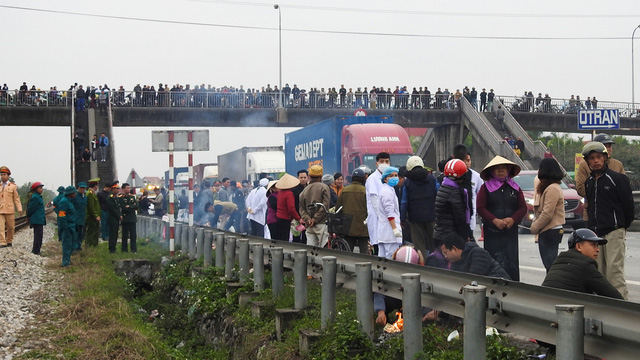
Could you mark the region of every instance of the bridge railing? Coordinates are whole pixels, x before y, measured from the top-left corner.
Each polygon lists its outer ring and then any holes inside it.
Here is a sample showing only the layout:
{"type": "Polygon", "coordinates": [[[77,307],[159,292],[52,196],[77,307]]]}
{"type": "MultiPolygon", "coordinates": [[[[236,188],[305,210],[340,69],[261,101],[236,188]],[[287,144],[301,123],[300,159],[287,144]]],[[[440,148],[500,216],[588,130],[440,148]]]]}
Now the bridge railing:
{"type": "MultiPolygon", "coordinates": [[[[504,104],[505,108],[512,112],[534,112],[539,113],[572,114],[577,114],[579,110],[590,109],[618,109],[621,117],[640,117],[640,112],[637,107],[633,109],[632,103],[608,101],[597,101],[581,99],[553,98],[545,98],[517,96],[510,96],[496,95],[495,99],[504,104]]],[[[494,104],[493,108],[494,112],[496,108],[494,104]]]]}
{"type": "MultiPolygon", "coordinates": [[[[441,310],[458,317],[464,317],[469,307],[478,306],[485,317],[479,317],[481,335],[484,339],[485,324],[509,332],[555,344],[557,340],[564,340],[560,333],[568,330],[561,321],[557,305],[578,304],[571,308],[584,306],[584,313],[573,323],[577,342],[584,347],[584,353],[610,359],[630,359],[635,357],[640,349],[640,325],[636,322],[640,317],[640,304],[631,302],[493,278],[411,264],[368,255],[331,250],[305,245],[224,232],[212,228],[192,227],[179,225],[181,235],[179,249],[192,260],[203,259],[205,265],[213,265],[211,247],[214,237],[216,246],[215,266],[225,268],[225,277],[230,279],[236,267],[236,258],[240,265],[239,273],[249,277],[249,247],[253,250],[253,274],[254,288],[264,291],[264,252],[268,253],[272,269],[274,294],[281,293],[283,281],[274,277],[282,272],[282,266],[294,270],[294,277],[306,280],[308,274],[323,274],[323,287],[325,270],[333,270],[333,282],[327,282],[334,290],[338,283],[348,289],[356,290],[357,296],[363,292],[361,279],[368,279],[369,283],[364,290],[373,291],[399,299],[416,296],[421,306],[441,310]],[[467,301],[463,289],[472,282],[486,287],[486,294],[474,306],[467,301]],[[405,281],[410,273],[418,282],[409,287],[405,281]],[[367,270],[363,273],[363,264],[367,270]]],[[[140,216],[137,224],[140,237],[168,233],[164,228],[168,225],[156,217],[140,216]]],[[[355,305],[360,313],[360,306],[371,306],[370,295],[367,301],[358,300],[355,305]]],[[[374,320],[369,307],[364,313],[367,323],[374,320]]],[[[323,288],[322,313],[324,323],[325,292],[323,288]]],[[[465,341],[470,341],[472,333],[465,333],[465,341]]],[[[558,350],[568,345],[560,342],[558,350]]],[[[466,317],[465,325],[473,320],[466,317]]],[[[405,355],[408,344],[405,340],[405,355]]],[[[405,332],[408,323],[405,318],[405,332]]]]}

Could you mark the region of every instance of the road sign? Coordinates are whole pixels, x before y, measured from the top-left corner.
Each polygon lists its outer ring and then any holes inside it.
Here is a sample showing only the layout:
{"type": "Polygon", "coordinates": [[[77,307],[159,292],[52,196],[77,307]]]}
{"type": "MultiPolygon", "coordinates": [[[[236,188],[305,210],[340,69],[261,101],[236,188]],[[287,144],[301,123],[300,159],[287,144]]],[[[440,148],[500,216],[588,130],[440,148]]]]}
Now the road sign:
{"type": "Polygon", "coordinates": [[[354,116],[367,116],[367,114],[365,110],[363,109],[358,109],[354,112],[354,116]]]}
{"type": "Polygon", "coordinates": [[[578,115],[578,129],[581,130],[620,129],[619,117],[619,113],[618,109],[595,109],[591,110],[579,110],[578,115]]]}
{"type": "Polygon", "coordinates": [[[152,131],[152,152],[165,152],[169,151],[169,134],[170,132],[174,134],[173,145],[173,151],[179,152],[182,151],[188,151],[188,133],[192,133],[193,151],[209,151],[209,130],[172,130],[170,131],[152,131]]]}

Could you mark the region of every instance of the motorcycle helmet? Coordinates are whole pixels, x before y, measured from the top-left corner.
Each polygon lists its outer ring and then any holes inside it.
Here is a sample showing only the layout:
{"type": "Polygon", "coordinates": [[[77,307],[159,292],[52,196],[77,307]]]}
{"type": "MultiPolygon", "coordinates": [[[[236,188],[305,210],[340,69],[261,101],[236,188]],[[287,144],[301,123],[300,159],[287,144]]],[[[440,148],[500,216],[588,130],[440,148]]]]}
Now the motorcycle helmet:
{"type": "Polygon", "coordinates": [[[359,178],[364,179],[365,177],[365,171],[361,168],[357,168],[353,170],[352,174],[352,178],[359,178]]]}
{"type": "Polygon", "coordinates": [[[603,154],[608,155],[607,149],[603,143],[596,141],[591,141],[584,146],[582,150],[582,154],[585,158],[592,152],[597,152],[603,154]]]}
{"type": "Polygon", "coordinates": [[[467,172],[467,168],[465,163],[461,160],[457,159],[452,159],[446,163],[444,170],[444,175],[450,179],[454,180],[463,176],[467,172]]]}
{"type": "Polygon", "coordinates": [[[362,169],[363,170],[365,174],[370,175],[372,173],[371,168],[370,168],[366,165],[362,165],[358,167],[358,169],[362,169]]]}
{"type": "Polygon", "coordinates": [[[612,138],[612,137],[607,134],[603,133],[599,133],[601,134],[597,134],[594,138],[593,141],[596,141],[606,145],[607,144],[613,144],[614,142],[612,138]]]}

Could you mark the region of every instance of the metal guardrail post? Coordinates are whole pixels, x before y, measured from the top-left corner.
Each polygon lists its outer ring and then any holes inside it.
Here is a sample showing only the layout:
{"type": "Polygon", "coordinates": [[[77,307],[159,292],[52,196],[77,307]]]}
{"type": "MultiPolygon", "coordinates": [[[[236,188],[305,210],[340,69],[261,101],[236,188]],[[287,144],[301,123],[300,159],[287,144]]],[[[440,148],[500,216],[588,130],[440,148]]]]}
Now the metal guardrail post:
{"type": "Polygon", "coordinates": [[[182,254],[187,255],[189,254],[189,237],[190,229],[187,224],[183,224],[182,236],[181,237],[182,254]]]}
{"type": "Polygon", "coordinates": [[[403,332],[404,340],[404,359],[409,360],[414,359],[417,354],[421,352],[423,348],[422,333],[421,298],[420,274],[414,273],[406,273],[401,275],[401,280],[403,291],[402,299],[403,301],[403,310],[404,328],[403,332]]]}
{"type": "Polygon", "coordinates": [[[236,245],[236,236],[225,236],[226,243],[225,248],[225,279],[228,281],[234,278],[235,257],[236,245]]]}
{"type": "Polygon", "coordinates": [[[241,284],[245,284],[247,282],[249,275],[249,240],[246,238],[242,238],[237,240],[238,250],[240,279],[239,280],[241,284]]]}
{"type": "Polygon", "coordinates": [[[367,262],[360,262],[355,264],[356,274],[356,294],[357,318],[360,324],[362,330],[370,339],[374,339],[374,323],[372,315],[373,313],[372,272],[371,274],[371,263],[367,262]]]}
{"type": "Polygon", "coordinates": [[[176,223],[174,226],[174,236],[177,241],[176,242],[176,243],[182,250],[182,241],[181,243],[182,235],[182,231],[183,227],[181,223],[176,223]]]}
{"type": "Polygon", "coordinates": [[[213,230],[205,230],[204,233],[204,247],[203,251],[204,259],[204,266],[207,267],[211,265],[212,263],[212,248],[213,234],[213,230]]]}
{"type": "Polygon", "coordinates": [[[220,232],[219,231],[216,235],[216,250],[215,267],[222,268],[224,265],[224,247],[225,249],[224,233],[220,232]]]}
{"type": "Polygon", "coordinates": [[[284,275],[283,262],[284,258],[283,253],[283,248],[281,247],[270,248],[271,255],[272,267],[272,286],[273,296],[277,297],[281,295],[284,289],[284,275]]]}
{"type": "Polygon", "coordinates": [[[578,360],[584,358],[584,305],[556,305],[557,326],[556,343],[557,344],[556,355],[556,360],[578,360]]]}
{"type": "Polygon", "coordinates": [[[199,227],[197,228],[196,229],[196,255],[195,260],[199,260],[203,258],[204,242],[204,229],[205,228],[199,227]]]}
{"type": "Polygon", "coordinates": [[[189,226],[188,237],[189,257],[190,260],[195,260],[196,256],[196,230],[194,226],[189,226]]]}
{"type": "Polygon", "coordinates": [[[468,285],[463,287],[464,315],[464,360],[484,360],[486,357],[486,287],[482,285],[472,286],[474,285],[468,285]]]}
{"type": "Polygon", "coordinates": [[[308,302],[307,279],[307,251],[302,249],[294,251],[294,309],[301,310],[307,307],[308,302]]]}
{"type": "Polygon", "coordinates": [[[254,291],[262,291],[265,289],[264,274],[264,253],[263,244],[259,243],[253,243],[251,245],[253,256],[252,258],[253,266],[254,291]]]}
{"type": "Polygon", "coordinates": [[[335,297],[336,291],[337,261],[336,256],[325,256],[322,258],[323,262],[321,300],[321,329],[326,329],[329,323],[335,321],[336,307],[336,301],[335,297]]]}

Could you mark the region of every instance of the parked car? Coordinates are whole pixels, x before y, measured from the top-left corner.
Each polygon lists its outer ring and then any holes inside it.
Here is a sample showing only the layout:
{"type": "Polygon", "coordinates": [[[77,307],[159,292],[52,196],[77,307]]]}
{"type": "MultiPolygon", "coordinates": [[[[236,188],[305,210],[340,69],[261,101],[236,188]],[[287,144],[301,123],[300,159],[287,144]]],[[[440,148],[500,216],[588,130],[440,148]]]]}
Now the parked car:
{"type": "MultiPolygon", "coordinates": [[[[565,227],[570,227],[574,229],[585,227],[585,223],[583,219],[584,203],[584,199],[578,194],[576,190],[571,187],[563,180],[560,185],[563,191],[565,214],[565,227]]],[[[527,214],[520,225],[525,228],[529,228],[534,219],[534,211],[533,207],[535,191],[534,182],[537,175],[537,170],[529,170],[525,171],[521,171],[519,175],[513,179],[522,189],[527,205],[527,214]]]]}

